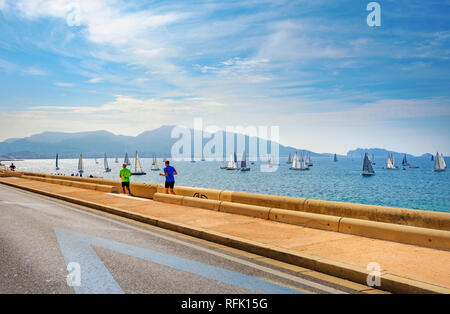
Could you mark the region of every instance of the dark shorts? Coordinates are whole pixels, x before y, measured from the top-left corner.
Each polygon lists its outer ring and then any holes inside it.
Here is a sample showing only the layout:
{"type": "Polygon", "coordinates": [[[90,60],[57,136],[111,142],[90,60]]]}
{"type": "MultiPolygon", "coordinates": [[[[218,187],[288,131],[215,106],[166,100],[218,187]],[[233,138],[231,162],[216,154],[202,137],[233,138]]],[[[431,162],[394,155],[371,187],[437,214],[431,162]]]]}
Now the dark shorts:
{"type": "Polygon", "coordinates": [[[121,181],[122,187],[126,187],[129,188],[130,186],[130,182],[122,182],[121,181]]]}
{"type": "Polygon", "coordinates": [[[168,188],[173,189],[175,184],[175,182],[165,182],[165,186],[166,190],[168,188]]]}

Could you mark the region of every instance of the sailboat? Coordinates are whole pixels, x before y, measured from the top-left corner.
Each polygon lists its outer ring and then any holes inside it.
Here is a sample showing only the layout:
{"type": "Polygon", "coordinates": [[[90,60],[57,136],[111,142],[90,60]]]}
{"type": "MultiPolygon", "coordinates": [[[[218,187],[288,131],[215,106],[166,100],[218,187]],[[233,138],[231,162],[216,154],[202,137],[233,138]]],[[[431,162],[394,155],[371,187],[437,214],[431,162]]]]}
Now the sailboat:
{"type": "Polygon", "coordinates": [[[99,163],[95,157],[94,159],[96,164],[100,164],[99,163]]]}
{"type": "Polygon", "coordinates": [[[386,161],[386,168],[387,170],[391,170],[396,169],[395,165],[394,164],[395,160],[393,159],[393,155],[392,155],[389,153],[388,153],[386,161]]]}
{"type": "Polygon", "coordinates": [[[338,162],[337,155],[338,154],[334,154],[334,159],[333,160],[334,162],[338,162]]]}
{"type": "Polygon", "coordinates": [[[374,158],[374,154],[372,154],[372,160],[371,161],[372,165],[376,165],[374,158]]]}
{"type": "Polygon", "coordinates": [[[136,150],[135,163],[135,172],[132,173],[132,175],[146,175],[146,174],[143,170],[141,164],[138,152],[136,150]]]}
{"type": "Polygon", "coordinates": [[[118,163],[119,161],[117,157],[115,159],[115,163],[118,163]]]}
{"type": "Polygon", "coordinates": [[[155,155],[153,158],[153,166],[151,170],[152,171],[159,171],[160,169],[158,166],[157,159],[155,155]]]}
{"type": "Polygon", "coordinates": [[[431,155],[431,161],[434,161],[434,157],[435,156],[431,155]]]}
{"type": "Polygon", "coordinates": [[[312,153],[308,152],[307,157],[305,163],[307,167],[309,167],[313,166],[313,163],[311,161],[311,154],[312,153]]]}
{"type": "Polygon", "coordinates": [[[406,154],[405,153],[402,161],[402,166],[410,166],[410,164],[408,163],[406,154]]]}
{"type": "Polygon", "coordinates": [[[59,156],[57,152],[56,157],[56,170],[60,170],[59,165],[59,156]]]}
{"type": "Polygon", "coordinates": [[[372,166],[372,165],[371,161],[370,161],[367,153],[366,152],[364,157],[363,164],[363,168],[361,174],[363,176],[371,176],[375,174],[375,172],[372,166]]]}
{"type": "Polygon", "coordinates": [[[234,158],[236,154],[235,153],[230,155],[230,159],[228,163],[228,165],[226,169],[227,170],[238,170],[237,163],[236,163],[234,158]]]}
{"type": "Polygon", "coordinates": [[[130,159],[129,161],[128,153],[126,153],[124,160],[124,164],[128,166],[132,165],[131,164],[130,159]]]}
{"type": "Polygon", "coordinates": [[[296,152],[294,156],[294,159],[292,165],[289,169],[292,170],[300,170],[302,171],[309,170],[309,169],[305,163],[303,156],[303,152],[299,160],[298,153],[296,152]]]}
{"type": "Polygon", "coordinates": [[[246,158],[246,154],[244,150],[242,157],[241,164],[241,166],[239,170],[244,171],[250,171],[250,168],[247,167],[246,158]]]}
{"type": "Polygon", "coordinates": [[[435,161],[435,165],[433,171],[436,172],[442,172],[446,170],[446,164],[442,152],[441,154],[437,153],[436,154],[435,161]]]}
{"type": "Polygon", "coordinates": [[[221,162],[220,169],[226,169],[227,167],[227,165],[226,165],[224,160],[221,162]]]}
{"type": "Polygon", "coordinates": [[[105,172],[111,172],[111,168],[110,170],[109,166],[106,153],[104,155],[104,164],[105,172]]]}
{"type": "Polygon", "coordinates": [[[78,165],[78,171],[80,174],[80,176],[83,172],[84,173],[83,165],[82,154],[80,154],[78,165]]]}
{"type": "Polygon", "coordinates": [[[292,162],[291,152],[290,154],[289,152],[288,161],[287,159],[287,164],[291,164],[292,162]]]}

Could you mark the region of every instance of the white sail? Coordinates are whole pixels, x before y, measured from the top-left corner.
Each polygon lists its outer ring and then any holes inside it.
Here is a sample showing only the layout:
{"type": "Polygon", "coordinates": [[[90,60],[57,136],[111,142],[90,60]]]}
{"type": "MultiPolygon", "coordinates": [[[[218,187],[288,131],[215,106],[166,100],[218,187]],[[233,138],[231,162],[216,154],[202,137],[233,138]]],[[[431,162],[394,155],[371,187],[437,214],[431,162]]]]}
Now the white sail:
{"type": "Polygon", "coordinates": [[[104,155],[104,166],[105,170],[109,170],[110,169],[109,166],[106,153],[104,155]]]}
{"type": "Polygon", "coordinates": [[[135,173],[141,173],[143,172],[139,156],[137,151],[136,150],[135,165],[135,173]]]}
{"type": "Polygon", "coordinates": [[[153,169],[160,169],[158,168],[157,159],[155,155],[153,162],[154,164],[153,169]]]}
{"type": "Polygon", "coordinates": [[[292,168],[294,169],[298,169],[300,168],[300,164],[297,152],[296,152],[294,156],[294,158],[292,164],[292,168]]]}
{"type": "Polygon", "coordinates": [[[387,159],[386,162],[386,168],[389,169],[393,169],[395,168],[393,162],[392,156],[388,153],[387,159]]]}
{"type": "Polygon", "coordinates": [[[82,154],[80,154],[78,165],[78,170],[80,173],[84,172],[83,167],[83,165],[82,154]]]}
{"type": "Polygon", "coordinates": [[[308,152],[305,163],[308,164],[312,163],[311,162],[311,157],[310,152],[308,152]]]}
{"type": "Polygon", "coordinates": [[[442,169],[446,169],[446,163],[442,153],[441,152],[440,159],[440,164],[442,168],[442,169]]]}
{"type": "Polygon", "coordinates": [[[435,161],[435,165],[434,169],[438,171],[442,171],[446,169],[446,165],[445,161],[443,157],[443,154],[436,153],[435,161]]]}
{"type": "Polygon", "coordinates": [[[237,167],[237,166],[234,160],[234,154],[231,154],[230,159],[228,163],[228,164],[227,168],[234,169],[238,168],[237,167]]]}
{"type": "Polygon", "coordinates": [[[289,155],[287,163],[289,164],[292,163],[292,158],[290,152],[289,155]]]}

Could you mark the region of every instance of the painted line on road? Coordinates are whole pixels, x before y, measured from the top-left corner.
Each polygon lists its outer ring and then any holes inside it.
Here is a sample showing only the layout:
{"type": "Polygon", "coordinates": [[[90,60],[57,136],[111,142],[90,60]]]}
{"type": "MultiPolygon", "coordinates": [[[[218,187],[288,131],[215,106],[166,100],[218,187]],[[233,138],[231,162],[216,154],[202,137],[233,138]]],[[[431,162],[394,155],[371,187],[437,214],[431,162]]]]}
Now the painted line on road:
{"type": "Polygon", "coordinates": [[[110,193],[105,193],[105,194],[117,197],[126,198],[136,200],[147,202],[151,201],[153,200],[142,198],[136,197],[124,194],[110,193]]]}

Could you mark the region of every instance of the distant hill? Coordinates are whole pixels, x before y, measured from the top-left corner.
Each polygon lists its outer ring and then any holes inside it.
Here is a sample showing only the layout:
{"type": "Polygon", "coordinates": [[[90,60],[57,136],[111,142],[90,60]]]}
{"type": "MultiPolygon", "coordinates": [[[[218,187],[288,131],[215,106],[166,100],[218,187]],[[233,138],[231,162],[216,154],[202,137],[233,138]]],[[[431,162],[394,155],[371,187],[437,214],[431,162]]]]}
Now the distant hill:
{"type": "MultiPolygon", "coordinates": [[[[388,153],[393,154],[394,154],[396,160],[401,160],[403,157],[405,153],[392,151],[380,148],[357,148],[357,149],[349,151],[347,154],[348,157],[353,156],[353,158],[355,158],[359,156],[363,157],[366,152],[368,153],[371,159],[373,154],[375,158],[386,158],[388,153]]],[[[427,153],[420,156],[416,156],[409,154],[407,154],[407,158],[422,157],[430,158],[431,159],[432,154],[427,153]]]]}
{"type": "MultiPolygon", "coordinates": [[[[135,137],[129,136],[118,135],[105,131],[82,132],[76,133],[50,132],[46,132],[19,139],[15,138],[6,140],[0,143],[0,157],[5,158],[53,158],[58,152],[61,158],[73,158],[78,157],[81,152],[84,157],[101,157],[105,152],[111,157],[122,157],[127,151],[131,156],[137,149],[142,157],[150,157],[154,155],[161,156],[165,155],[169,156],[173,145],[178,139],[171,138],[171,133],[174,126],[163,126],[154,130],[144,132],[135,137]]],[[[291,147],[279,145],[280,156],[287,156],[289,153],[294,154],[298,149],[291,147]]],[[[312,156],[326,156],[330,154],[319,154],[311,152],[312,156]]],[[[246,135],[246,151],[248,152],[249,139],[246,135]]],[[[193,130],[189,129],[193,143],[193,130]]],[[[260,139],[256,138],[259,150],[260,139]]],[[[223,142],[225,147],[226,139],[225,135],[223,142]]],[[[204,139],[205,144],[211,139],[204,139]]]]}

